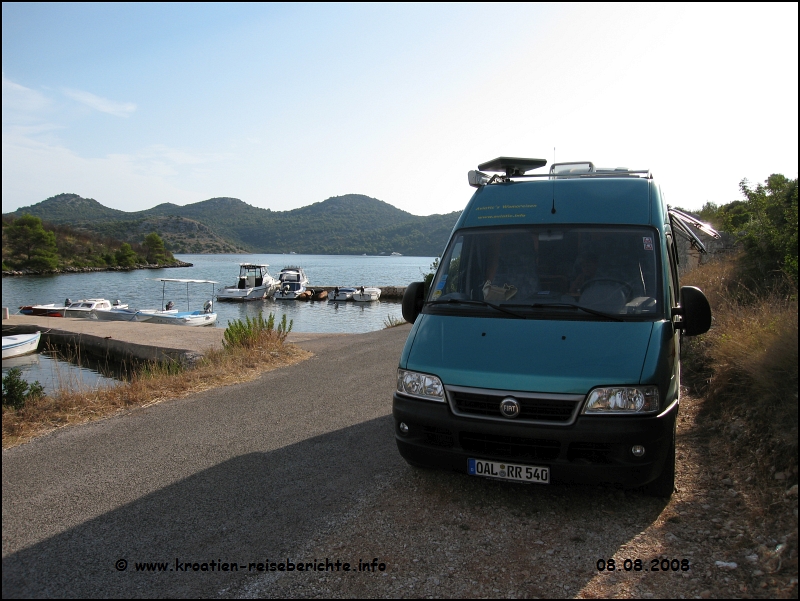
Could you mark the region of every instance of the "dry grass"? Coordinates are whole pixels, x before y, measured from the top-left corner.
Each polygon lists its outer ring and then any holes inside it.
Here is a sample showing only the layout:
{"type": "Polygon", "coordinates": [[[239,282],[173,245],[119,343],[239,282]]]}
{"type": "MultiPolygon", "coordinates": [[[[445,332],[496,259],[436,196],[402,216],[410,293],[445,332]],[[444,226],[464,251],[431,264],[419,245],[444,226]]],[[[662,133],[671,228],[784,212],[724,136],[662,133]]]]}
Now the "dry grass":
{"type": "Polygon", "coordinates": [[[392,315],[388,315],[383,321],[384,329],[387,329],[403,325],[407,323],[404,318],[400,317],[396,317],[392,315]]]}
{"type": "Polygon", "coordinates": [[[776,494],[781,494],[788,486],[797,482],[798,440],[798,307],[796,290],[789,294],[768,290],[752,290],[743,286],[738,278],[736,261],[730,259],[707,264],[687,274],[682,283],[697,286],[705,292],[712,306],[715,324],[708,333],[689,342],[684,362],[687,379],[705,398],[705,409],[711,424],[723,433],[729,442],[731,452],[751,474],[763,492],[762,503],[767,508],[776,494]],[[775,474],[783,476],[776,481],[775,474]]]}
{"type": "Polygon", "coordinates": [[[263,372],[302,361],[311,354],[283,341],[276,333],[264,332],[256,344],[251,346],[209,351],[193,368],[182,369],[174,365],[148,365],[133,375],[130,380],[115,387],[78,391],[63,390],[57,394],[28,402],[21,410],[2,409],[2,445],[4,449],[16,446],[59,427],[101,419],[124,409],[149,406],[168,399],[178,398],[213,388],[255,379],[263,372]]]}

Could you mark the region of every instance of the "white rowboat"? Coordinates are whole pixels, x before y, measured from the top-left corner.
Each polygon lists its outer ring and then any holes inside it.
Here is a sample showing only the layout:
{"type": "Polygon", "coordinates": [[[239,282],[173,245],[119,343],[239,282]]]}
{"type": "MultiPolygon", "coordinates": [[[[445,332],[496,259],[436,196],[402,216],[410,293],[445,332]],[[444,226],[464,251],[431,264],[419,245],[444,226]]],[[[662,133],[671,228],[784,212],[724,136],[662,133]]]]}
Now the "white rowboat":
{"type": "Polygon", "coordinates": [[[40,340],[41,332],[37,332],[33,334],[22,334],[2,337],[2,359],[19,356],[31,353],[36,352],[40,340]]]}

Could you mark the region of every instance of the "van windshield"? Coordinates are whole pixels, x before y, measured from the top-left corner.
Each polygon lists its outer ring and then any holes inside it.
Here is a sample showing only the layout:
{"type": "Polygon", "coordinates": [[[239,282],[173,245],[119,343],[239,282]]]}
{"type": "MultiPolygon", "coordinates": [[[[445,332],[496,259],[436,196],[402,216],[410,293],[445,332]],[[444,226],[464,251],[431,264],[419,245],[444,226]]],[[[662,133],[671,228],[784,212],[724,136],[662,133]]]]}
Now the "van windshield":
{"type": "Polygon", "coordinates": [[[475,313],[496,316],[549,317],[574,318],[601,319],[605,314],[617,319],[628,317],[652,319],[662,314],[660,286],[657,232],[651,227],[582,226],[544,227],[540,226],[485,228],[460,231],[452,238],[432,284],[427,305],[432,310],[458,314],[475,313]]]}

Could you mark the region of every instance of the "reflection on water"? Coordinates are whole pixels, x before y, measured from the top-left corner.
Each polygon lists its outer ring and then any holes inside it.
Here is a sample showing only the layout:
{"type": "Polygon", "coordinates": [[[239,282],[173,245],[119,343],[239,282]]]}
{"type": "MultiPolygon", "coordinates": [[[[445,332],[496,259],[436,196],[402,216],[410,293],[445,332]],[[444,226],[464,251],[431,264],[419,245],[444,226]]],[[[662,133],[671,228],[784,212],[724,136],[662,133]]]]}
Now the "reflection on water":
{"type": "MultiPolygon", "coordinates": [[[[191,268],[86,273],[51,276],[9,277],[3,278],[2,305],[14,313],[20,305],[30,304],[63,303],[64,299],[95,298],[118,299],[136,309],[158,308],[162,302],[162,284],[152,278],[206,279],[221,282],[218,286],[233,285],[238,277],[240,262],[266,263],[270,265],[270,272],[275,276],[285,265],[294,264],[303,267],[313,286],[405,286],[414,281],[420,281],[429,270],[433,257],[377,257],[302,255],[179,255],[180,259],[194,264],[191,268]]],[[[268,300],[244,303],[215,302],[214,307],[218,315],[217,327],[227,327],[229,321],[254,316],[260,312],[274,313],[278,321],[285,315],[294,322],[293,332],[360,333],[382,329],[389,316],[400,319],[401,302],[383,300],[370,303],[352,303],[277,301],[268,300]]],[[[190,287],[188,301],[186,285],[168,284],[164,301],[172,300],[180,308],[200,309],[213,290],[211,286],[195,285],[190,287]]]]}
{"type": "Polygon", "coordinates": [[[18,357],[14,357],[2,360],[2,372],[4,377],[10,369],[17,367],[22,370],[22,377],[26,382],[31,383],[38,380],[42,385],[46,394],[51,395],[59,390],[84,391],[115,385],[120,382],[115,376],[120,377],[111,369],[107,370],[102,366],[89,362],[84,359],[77,365],[58,357],[58,353],[51,351],[47,351],[18,357]]]}

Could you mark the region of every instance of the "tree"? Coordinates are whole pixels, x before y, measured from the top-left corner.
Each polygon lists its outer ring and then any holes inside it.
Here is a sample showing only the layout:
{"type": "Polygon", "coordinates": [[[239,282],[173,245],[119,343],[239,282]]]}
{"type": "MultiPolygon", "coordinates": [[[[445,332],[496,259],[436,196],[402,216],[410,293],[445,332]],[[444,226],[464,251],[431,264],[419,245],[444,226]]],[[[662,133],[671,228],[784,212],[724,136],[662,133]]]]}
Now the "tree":
{"type": "Polygon", "coordinates": [[[780,174],[773,174],[762,184],[757,184],[753,189],[747,180],[742,180],[740,188],[746,200],[741,203],[731,203],[725,214],[725,229],[738,235],[745,249],[745,264],[747,269],[756,280],[772,279],[780,273],[786,274],[796,284],[798,280],[798,184],[797,179],[791,180],[780,174]]]}
{"type": "Polygon", "coordinates": [[[116,261],[119,266],[128,267],[134,266],[137,260],[137,255],[132,249],[129,243],[125,242],[121,246],[116,252],[115,255],[116,261]]]}
{"type": "Polygon", "coordinates": [[[144,245],[147,253],[146,257],[149,264],[158,264],[166,262],[166,251],[163,240],[161,238],[157,233],[153,232],[145,238],[144,245]]]}
{"type": "Polygon", "coordinates": [[[4,229],[13,254],[24,256],[23,266],[39,270],[52,270],[57,268],[58,264],[56,240],[54,232],[44,229],[41,219],[25,213],[4,229]]]}

